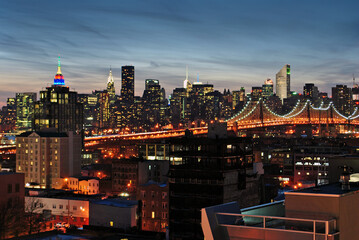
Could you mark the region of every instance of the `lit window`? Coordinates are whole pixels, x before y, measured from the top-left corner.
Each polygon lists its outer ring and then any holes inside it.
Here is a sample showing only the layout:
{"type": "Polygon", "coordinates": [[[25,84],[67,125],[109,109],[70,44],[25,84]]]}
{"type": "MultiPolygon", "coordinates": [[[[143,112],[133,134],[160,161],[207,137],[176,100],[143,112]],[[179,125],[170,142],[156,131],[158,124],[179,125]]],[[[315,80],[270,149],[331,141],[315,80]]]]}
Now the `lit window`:
{"type": "Polygon", "coordinates": [[[298,175],[301,175],[300,171],[299,173],[298,171],[298,175]]]}
{"type": "Polygon", "coordinates": [[[305,173],[308,175],[309,175],[309,172],[305,173]]]}
{"type": "Polygon", "coordinates": [[[113,227],[113,221],[110,221],[110,227],[113,227]]]}
{"type": "Polygon", "coordinates": [[[153,210],[152,214],[152,218],[155,218],[155,212],[153,210]]]}

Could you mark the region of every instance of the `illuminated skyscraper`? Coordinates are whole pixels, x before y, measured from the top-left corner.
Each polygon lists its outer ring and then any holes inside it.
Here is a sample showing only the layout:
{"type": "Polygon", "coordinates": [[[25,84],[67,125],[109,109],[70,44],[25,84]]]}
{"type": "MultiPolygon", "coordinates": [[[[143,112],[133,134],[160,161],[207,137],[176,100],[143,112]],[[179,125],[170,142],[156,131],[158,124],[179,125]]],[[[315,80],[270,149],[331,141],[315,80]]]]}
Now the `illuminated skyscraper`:
{"type": "Polygon", "coordinates": [[[161,118],[160,117],[161,95],[161,87],[158,80],[156,79],[146,79],[145,84],[145,89],[143,94],[144,108],[143,110],[144,118],[146,125],[151,126],[154,124],[159,123],[161,118]]]}
{"type": "Polygon", "coordinates": [[[107,91],[109,95],[109,100],[110,105],[113,105],[115,102],[115,88],[114,81],[111,68],[110,69],[110,70],[108,78],[107,87],[107,91]]]}
{"type": "Polygon", "coordinates": [[[347,116],[349,116],[352,112],[352,92],[351,88],[348,88],[347,85],[336,85],[336,87],[333,87],[332,90],[332,98],[335,108],[343,114],[347,116]]]}
{"type": "Polygon", "coordinates": [[[262,96],[262,87],[252,87],[251,95],[251,99],[254,101],[258,101],[262,96]]]}
{"type": "Polygon", "coordinates": [[[290,95],[290,66],[291,65],[287,64],[276,74],[276,94],[283,102],[283,99],[288,98],[290,95]]]}
{"type": "Polygon", "coordinates": [[[188,66],[186,66],[186,79],[184,81],[184,86],[183,86],[187,91],[187,97],[189,94],[192,90],[192,84],[188,79],[188,66]]]}
{"type": "Polygon", "coordinates": [[[121,97],[123,101],[129,103],[133,103],[134,101],[134,89],[135,73],[134,66],[122,66],[122,72],[121,93],[121,97]]]}
{"type": "Polygon", "coordinates": [[[303,93],[304,97],[309,99],[313,100],[317,99],[319,95],[318,88],[319,87],[317,87],[312,83],[306,83],[304,87],[303,88],[303,93]]]}
{"type": "Polygon", "coordinates": [[[262,86],[262,91],[263,89],[262,96],[265,100],[266,99],[273,95],[273,82],[272,80],[268,78],[262,86]]]}
{"type": "Polygon", "coordinates": [[[35,93],[29,92],[25,92],[27,93],[16,93],[16,126],[17,130],[25,131],[29,131],[33,129],[34,108],[36,100],[37,94],[35,93]]]}
{"type": "Polygon", "coordinates": [[[57,74],[55,76],[54,83],[51,87],[47,87],[46,90],[40,91],[40,100],[35,103],[35,112],[34,116],[35,126],[34,126],[36,131],[43,129],[49,128],[53,128],[60,132],[72,131],[81,132],[83,128],[83,105],[77,101],[77,92],[71,91],[68,86],[65,86],[64,78],[61,71],[60,58],[59,58],[57,74]]]}

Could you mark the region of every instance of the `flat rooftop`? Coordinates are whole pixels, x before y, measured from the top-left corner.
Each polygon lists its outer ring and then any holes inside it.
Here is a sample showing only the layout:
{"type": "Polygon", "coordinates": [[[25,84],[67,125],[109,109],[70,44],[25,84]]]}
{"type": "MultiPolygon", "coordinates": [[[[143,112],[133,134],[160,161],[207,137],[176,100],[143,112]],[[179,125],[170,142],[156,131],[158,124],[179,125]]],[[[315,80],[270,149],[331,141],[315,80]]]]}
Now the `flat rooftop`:
{"type": "Polygon", "coordinates": [[[359,185],[357,184],[350,184],[350,189],[348,190],[342,190],[342,184],[340,183],[331,183],[333,184],[322,185],[315,187],[306,188],[295,191],[287,192],[284,194],[318,194],[337,195],[344,195],[349,193],[353,193],[359,191],[359,185]]]}
{"type": "Polygon", "coordinates": [[[136,205],[139,203],[136,201],[127,200],[117,199],[104,199],[106,200],[94,201],[91,203],[94,204],[104,205],[116,207],[125,208],[131,207],[136,205]]]}

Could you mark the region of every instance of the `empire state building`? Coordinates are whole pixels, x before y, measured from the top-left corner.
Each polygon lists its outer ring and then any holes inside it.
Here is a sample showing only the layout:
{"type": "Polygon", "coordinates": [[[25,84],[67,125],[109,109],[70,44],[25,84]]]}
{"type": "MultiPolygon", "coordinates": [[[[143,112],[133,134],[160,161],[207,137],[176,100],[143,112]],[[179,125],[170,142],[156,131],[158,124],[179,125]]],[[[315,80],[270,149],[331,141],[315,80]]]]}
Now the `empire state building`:
{"type": "Polygon", "coordinates": [[[81,132],[83,128],[83,105],[77,101],[77,92],[73,91],[70,91],[69,87],[65,85],[65,81],[61,69],[60,56],[58,59],[58,65],[57,72],[54,78],[54,82],[52,86],[45,89],[47,90],[40,91],[40,100],[35,103],[34,126],[36,131],[50,128],[54,129],[58,132],[66,132],[68,131],[81,132]]]}

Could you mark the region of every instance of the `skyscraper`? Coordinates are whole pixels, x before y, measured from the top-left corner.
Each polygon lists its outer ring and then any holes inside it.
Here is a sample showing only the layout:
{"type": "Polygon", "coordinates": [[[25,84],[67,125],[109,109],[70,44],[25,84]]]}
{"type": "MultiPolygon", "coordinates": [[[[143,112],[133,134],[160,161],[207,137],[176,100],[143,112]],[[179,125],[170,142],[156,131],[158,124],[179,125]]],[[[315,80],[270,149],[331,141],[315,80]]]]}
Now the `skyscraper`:
{"type": "Polygon", "coordinates": [[[252,100],[254,101],[258,101],[262,96],[262,87],[252,87],[251,96],[252,100]]]}
{"type": "Polygon", "coordinates": [[[110,67],[110,70],[108,78],[107,87],[107,91],[109,95],[109,100],[110,105],[113,105],[114,104],[116,99],[115,94],[115,88],[114,81],[112,73],[112,69],[110,67]]]}
{"type": "Polygon", "coordinates": [[[287,64],[276,74],[276,95],[282,100],[290,96],[290,66],[291,65],[287,64]]]}
{"type": "Polygon", "coordinates": [[[319,95],[318,88],[319,87],[317,87],[312,83],[306,83],[304,87],[303,88],[303,93],[304,97],[309,99],[313,100],[317,99],[319,95]]]}
{"type": "Polygon", "coordinates": [[[25,131],[29,131],[33,129],[34,108],[37,96],[37,94],[35,93],[30,92],[27,92],[23,93],[16,93],[16,126],[17,130],[25,131]]]}
{"type": "Polygon", "coordinates": [[[336,85],[336,87],[333,87],[332,90],[332,98],[335,108],[343,114],[347,116],[349,116],[351,114],[352,110],[352,92],[351,88],[348,88],[347,85],[336,85]]]}
{"type": "Polygon", "coordinates": [[[121,93],[121,97],[123,101],[129,103],[133,103],[134,99],[134,85],[135,75],[134,66],[122,66],[122,72],[121,93]]]}
{"type": "Polygon", "coordinates": [[[71,91],[68,86],[65,86],[65,82],[61,71],[60,58],[59,56],[58,69],[54,79],[54,83],[51,87],[47,87],[46,90],[40,91],[40,100],[35,103],[35,112],[34,116],[35,126],[35,130],[40,130],[46,128],[55,128],[59,132],[74,131],[81,132],[83,128],[83,105],[77,101],[77,92],[71,91]]]}
{"type": "Polygon", "coordinates": [[[144,116],[145,125],[149,124],[149,126],[151,126],[155,124],[160,122],[161,118],[160,117],[161,95],[162,95],[161,91],[161,87],[158,80],[156,79],[146,79],[145,84],[145,89],[143,94],[144,108],[143,110],[144,116]]]}
{"type": "Polygon", "coordinates": [[[273,95],[273,82],[269,77],[262,86],[263,92],[262,91],[262,96],[265,100],[266,99],[273,95]]]}

